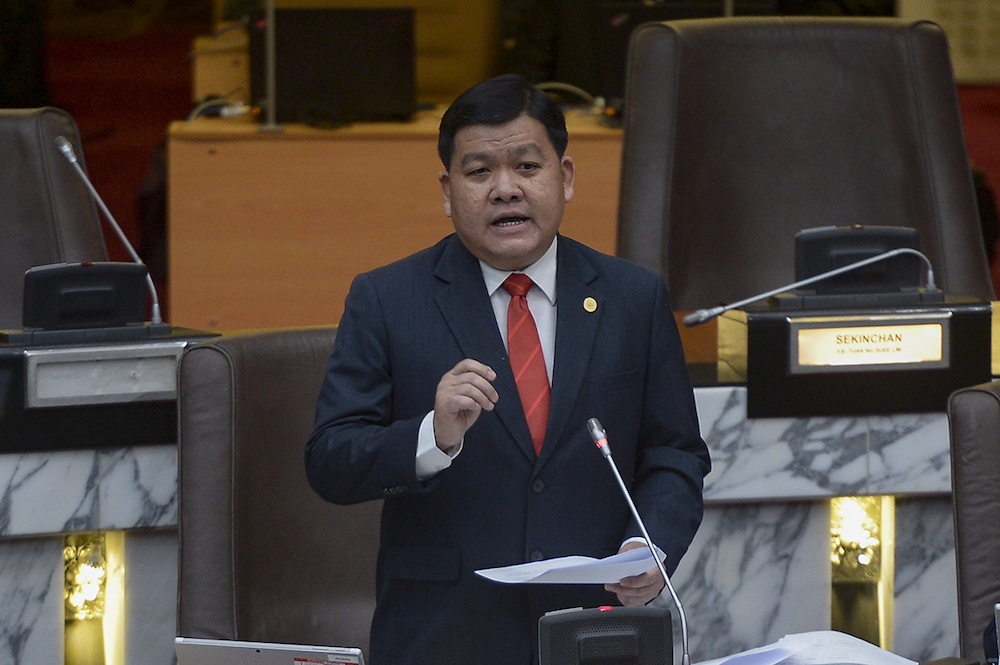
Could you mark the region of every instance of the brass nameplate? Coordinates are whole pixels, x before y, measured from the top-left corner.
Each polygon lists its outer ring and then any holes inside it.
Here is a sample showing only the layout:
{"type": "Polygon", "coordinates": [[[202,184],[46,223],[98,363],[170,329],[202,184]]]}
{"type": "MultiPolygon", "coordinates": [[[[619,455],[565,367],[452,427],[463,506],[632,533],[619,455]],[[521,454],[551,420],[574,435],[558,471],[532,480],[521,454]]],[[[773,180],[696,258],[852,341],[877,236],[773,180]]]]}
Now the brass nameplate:
{"type": "Polygon", "coordinates": [[[946,368],[950,367],[950,312],[940,312],[931,314],[906,314],[861,316],[788,318],[789,330],[790,374],[800,374],[826,372],[840,372],[852,369],[877,370],[930,369],[946,368]]]}

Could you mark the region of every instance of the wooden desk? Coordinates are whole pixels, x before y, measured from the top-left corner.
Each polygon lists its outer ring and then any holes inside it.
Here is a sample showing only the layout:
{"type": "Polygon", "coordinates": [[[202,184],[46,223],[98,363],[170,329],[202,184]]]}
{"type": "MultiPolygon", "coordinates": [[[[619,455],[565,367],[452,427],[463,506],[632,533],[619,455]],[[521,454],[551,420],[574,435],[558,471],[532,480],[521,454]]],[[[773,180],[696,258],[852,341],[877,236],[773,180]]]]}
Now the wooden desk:
{"type": "MultiPolygon", "coordinates": [[[[343,302],[354,276],[427,247],[452,231],[437,178],[442,168],[436,154],[438,113],[424,113],[408,124],[361,124],[332,131],[288,125],[282,133],[261,133],[255,125],[212,118],[172,124],[169,134],[169,320],[173,325],[212,330],[336,324],[342,314],[343,302]]],[[[570,143],[567,152],[577,164],[576,196],[567,209],[561,232],[606,253],[614,253],[622,133],[599,125],[593,118],[569,114],[570,143]]]]}

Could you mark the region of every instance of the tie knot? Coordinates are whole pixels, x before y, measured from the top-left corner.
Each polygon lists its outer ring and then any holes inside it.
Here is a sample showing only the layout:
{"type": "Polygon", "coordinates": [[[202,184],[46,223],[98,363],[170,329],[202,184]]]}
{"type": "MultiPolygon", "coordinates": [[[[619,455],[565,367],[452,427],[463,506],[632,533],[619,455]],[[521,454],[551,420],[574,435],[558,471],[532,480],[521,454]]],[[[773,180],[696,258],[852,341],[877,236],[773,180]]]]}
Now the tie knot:
{"type": "Polygon", "coordinates": [[[533,285],[533,281],[526,274],[514,273],[507,278],[502,285],[508,292],[513,297],[526,295],[533,285]]]}

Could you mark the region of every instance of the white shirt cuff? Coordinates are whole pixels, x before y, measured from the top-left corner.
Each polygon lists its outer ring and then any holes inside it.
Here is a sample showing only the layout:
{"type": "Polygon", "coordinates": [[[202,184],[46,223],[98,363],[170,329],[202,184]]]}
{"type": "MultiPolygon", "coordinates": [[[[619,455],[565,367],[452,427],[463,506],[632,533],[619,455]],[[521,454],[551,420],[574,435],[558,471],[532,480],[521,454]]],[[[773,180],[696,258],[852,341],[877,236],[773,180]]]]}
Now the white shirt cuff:
{"type": "Polygon", "coordinates": [[[421,481],[428,480],[450,466],[453,460],[461,451],[464,443],[464,439],[448,453],[441,451],[436,444],[433,427],[434,411],[432,410],[424,418],[421,423],[418,435],[418,442],[415,462],[417,479],[421,481]]]}

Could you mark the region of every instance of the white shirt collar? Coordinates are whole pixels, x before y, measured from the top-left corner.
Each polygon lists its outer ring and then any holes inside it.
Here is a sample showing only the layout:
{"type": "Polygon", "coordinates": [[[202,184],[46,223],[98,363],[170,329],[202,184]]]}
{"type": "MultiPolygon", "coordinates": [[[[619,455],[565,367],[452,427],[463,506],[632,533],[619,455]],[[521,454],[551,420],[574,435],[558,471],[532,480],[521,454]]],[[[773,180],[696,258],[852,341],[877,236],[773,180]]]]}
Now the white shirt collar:
{"type": "MultiPolygon", "coordinates": [[[[521,271],[515,272],[522,272],[532,279],[535,285],[544,293],[550,304],[554,305],[556,301],[557,236],[552,242],[549,248],[537,261],[521,271]]],[[[488,294],[492,295],[514,271],[503,271],[490,266],[480,259],[480,264],[488,294]]]]}

